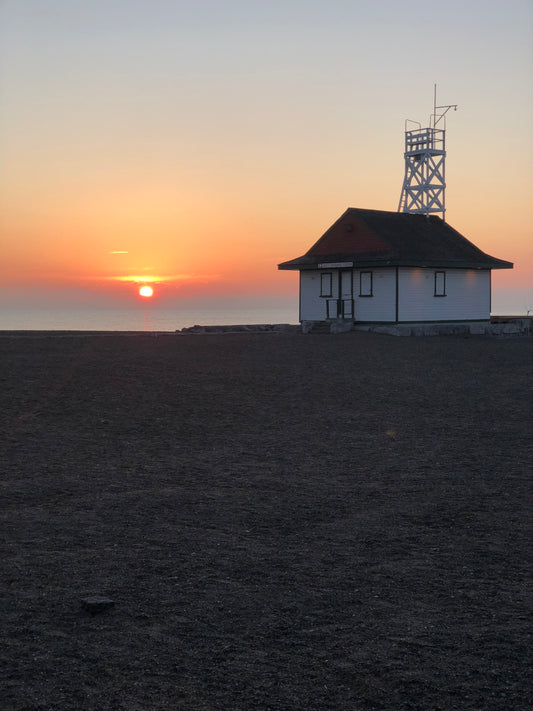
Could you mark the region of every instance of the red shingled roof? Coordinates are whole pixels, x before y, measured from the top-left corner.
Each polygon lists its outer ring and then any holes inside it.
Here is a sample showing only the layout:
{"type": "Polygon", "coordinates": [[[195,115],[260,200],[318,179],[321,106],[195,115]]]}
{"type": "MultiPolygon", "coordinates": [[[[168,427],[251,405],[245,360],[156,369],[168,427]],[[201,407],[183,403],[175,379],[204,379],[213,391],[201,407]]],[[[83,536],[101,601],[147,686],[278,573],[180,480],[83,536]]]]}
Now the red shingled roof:
{"type": "Polygon", "coordinates": [[[312,246],[307,255],[325,255],[333,253],[345,253],[360,254],[389,251],[388,245],[373,232],[359,219],[348,211],[312,246]]]}
{"type": "Polygon", "coordinates": [[[286,270],[316,269],[319,263],[352,262],[355,267],[378,266],[417,266],[457,268],[512,268],[512,263],[492,257],[486,254],[438,217],[405,213],[349,208],[303,256],[277,265],[279,269],[286,270]]]}

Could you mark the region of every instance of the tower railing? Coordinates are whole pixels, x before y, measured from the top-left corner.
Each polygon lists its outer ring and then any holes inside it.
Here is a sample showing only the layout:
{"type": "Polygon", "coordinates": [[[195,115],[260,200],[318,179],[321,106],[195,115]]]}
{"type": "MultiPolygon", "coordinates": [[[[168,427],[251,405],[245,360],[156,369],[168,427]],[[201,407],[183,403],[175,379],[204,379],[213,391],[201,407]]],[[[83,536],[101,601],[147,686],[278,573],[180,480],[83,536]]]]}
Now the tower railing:
{"type": "Polygon", "coordinates": [[[436,151],[445,151],[445,130],[432,128],[421,128],[405,132],[405,152],[409,154],[419,152],[423,152],[427,150],[436,151]]]}

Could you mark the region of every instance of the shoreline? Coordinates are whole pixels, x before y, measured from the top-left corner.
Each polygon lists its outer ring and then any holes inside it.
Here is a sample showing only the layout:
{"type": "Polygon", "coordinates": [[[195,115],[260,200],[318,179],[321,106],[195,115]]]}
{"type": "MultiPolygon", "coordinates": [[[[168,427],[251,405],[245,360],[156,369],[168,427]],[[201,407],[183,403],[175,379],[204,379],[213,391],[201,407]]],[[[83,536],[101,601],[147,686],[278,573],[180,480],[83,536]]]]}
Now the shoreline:
{"type": "Polygon", "coordinates": [[[172,331],[163,331],[159,330],[149,331],[125,330],[109,330],[57,329],[42,330],[36,329],[0,330],[0,338],[70,337],[113,336],[135,337],[140,336],[171,336],[231,334],[273,334],[301,332],[301,325],[284,324],[279,327],[275,325],[194,326],[172,331]]]}
{"type": "MultiPolygon", "coordinates": [[[[283,323],[273,324],[235,324],[195,325],[173,330],[64,329],[0,329],[0,338],[89,337],[121,336],[126,337],[150,336],[155,337],[193,335],[254,334],[309,333],[313,331],[313,323],[317,325],[321,333],[326,333],[326,324],[321,322],[305,322],[298,324],[283,323]]],[[[521,316],[491,316],[490,321],[480,322],[425,322],[369,324],[356,322],[347,330],[342,322],[329,324],[331,334],[354,332],[372,332],[384,335],[403,336],[467,335],[486,336],[529,336],[533,330],[533,315],[521,316]]]]}

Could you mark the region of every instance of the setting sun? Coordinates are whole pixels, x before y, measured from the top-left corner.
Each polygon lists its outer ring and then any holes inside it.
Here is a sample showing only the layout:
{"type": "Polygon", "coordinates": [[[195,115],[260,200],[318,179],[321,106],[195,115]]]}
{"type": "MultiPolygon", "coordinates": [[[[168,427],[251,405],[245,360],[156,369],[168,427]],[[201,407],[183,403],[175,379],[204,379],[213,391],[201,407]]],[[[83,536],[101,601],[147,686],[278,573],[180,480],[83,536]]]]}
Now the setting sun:
{"type": "Polygon", "coordinates": [[[151,297],[153,294],[153,290],[150,286],[144,285],[139,290],[139,294],[144,297],[151,297]]]}

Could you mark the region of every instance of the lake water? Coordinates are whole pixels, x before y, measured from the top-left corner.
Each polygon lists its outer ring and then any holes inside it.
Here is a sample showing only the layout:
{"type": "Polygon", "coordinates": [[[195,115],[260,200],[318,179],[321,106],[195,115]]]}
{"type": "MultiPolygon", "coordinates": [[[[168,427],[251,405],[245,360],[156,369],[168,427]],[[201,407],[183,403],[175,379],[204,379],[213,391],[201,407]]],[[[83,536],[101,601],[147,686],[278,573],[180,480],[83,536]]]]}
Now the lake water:
{"type": "Polygon", "coordinates": [[[141,307],[134,309],[100,309],[78,307],[70,309],[62,308],[9,308],[0,310],[0,330],[44,330],[151,331],[172,331],[194,325],[212,325],[298,323],[298,309],[297,304],[293,307],[233,308],[223,310],[206,308],[190,309],[168,309],[141,307]]]}
{"type": "MultiPolygon", "coordinates": [[[[208,303],[196,304],[177,302],[171,306],[160,307],[145,301],[132,308],[111,308],[77,305],[65,309],[64,305],[49,304],[17,306],[0,302],[0,330],[34,330],[129,331],[173,331],[195,325],[268,324],[288,323],[295,324],[299,323],[298,308],[298,296],[287,298],[276,298],[210,299],[208,303]]],[[[533,313],[533,293],[529,290],[493,290],[492,315],[525,315],[529,309],[533,313]]]]}

